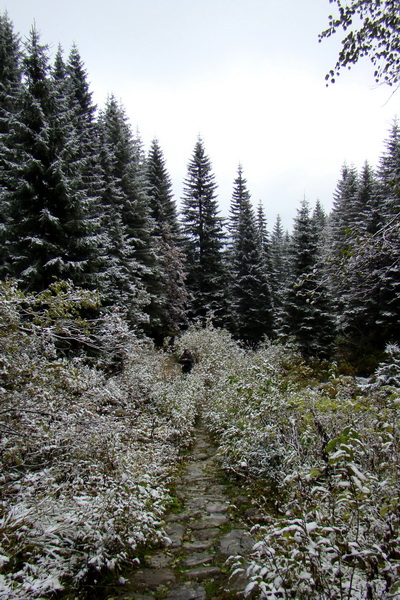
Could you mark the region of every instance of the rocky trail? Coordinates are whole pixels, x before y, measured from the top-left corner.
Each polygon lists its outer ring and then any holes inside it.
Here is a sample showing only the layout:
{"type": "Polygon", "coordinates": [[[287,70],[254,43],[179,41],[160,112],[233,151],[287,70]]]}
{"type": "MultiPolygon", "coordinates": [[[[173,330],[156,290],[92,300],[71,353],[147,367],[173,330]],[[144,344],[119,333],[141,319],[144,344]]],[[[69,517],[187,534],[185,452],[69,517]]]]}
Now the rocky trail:
{"type": "Polygon", "coordinates": [[[182,466],[181,475],[176,484],[175,494],[179,508],[172,511],[165,517],[165,528],[171,543],[164,549],[155,550],[146,554],[139,567],[126,576],[127,580],[117,595],[108,596],[109,600],[226,600],[244,597],[244,590],[247,583],[243,574],[239,573],[230,579],[226,562],[229,556],[248,553],[254,542],[248,532],[256,510],[249,507],[249,497],[240,497],[240,488],[236,497],[232,497],[232,490],[216,460],[216,450],[202,425],[197,428],[194,444],[182,466]],[[241,501],[242,509],[237,509],[241,501]]]}

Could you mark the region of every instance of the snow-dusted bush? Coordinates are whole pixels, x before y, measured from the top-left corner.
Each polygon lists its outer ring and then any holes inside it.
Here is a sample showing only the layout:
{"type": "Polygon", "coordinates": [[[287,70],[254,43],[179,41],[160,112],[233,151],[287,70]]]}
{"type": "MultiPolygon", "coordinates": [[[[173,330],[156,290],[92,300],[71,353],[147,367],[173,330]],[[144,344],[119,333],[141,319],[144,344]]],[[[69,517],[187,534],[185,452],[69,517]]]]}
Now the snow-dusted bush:
{"type": "MultiPolygon", "coordinates": [[[[109,378],[82,355],[82,346],[106,349],[107,353],[113,354],[111,317],[99,327],[81,317],[81,309],[97,303],[96,297],[68,285],[58,285],[39,295],[23,295],[13,284],[3,284],[0,290],[0,344],[1,348],[0,433],[2,499],[0,521],[0,580],[1,598],[8,599],[46,597],[61,589],[78,590],[95,581],[107,570],[115,570],[136,556],[140,545],[162,540],[161,517],[168,501],[168,486],[180,448],[190,441],[196,414],[196,390],[185,393],[168,373],[167,363],[170,359],[155,351],[150,343],[139,339],[127,330],[117,314],[114,325],[116,349],[123,354],[124,370],[109,378]],[[79,358],[60,354],[60,340],[79,340],[79,358]]],[[[97,363],[108,369],[109,362],[98,354],[97,363]]]]}
{"type": "MultiPolygon", "coordinates": [[[[220,443],[220,455],[223,466],[232,473],[261,481],[271,495],[269,505],[276,504],[277,514],[265,511],[268,525],[257,526],[253,532],[258,538],[247,572],[250,582],[246,593],[254,598],[283,599],[382,599],[392,597],[400,592],[400,556],[398,546],[400,527],[398,491],[400,482],[398,466],[400,442],[397,424],[400,410],[395,389],[388,395],[363,392],[352,377],[336,376],[334,367],[323,382],[318,381],[311,370],[291,348],[272,344],[257,352],[246,352],[235,346],[226,333],[213,329],[189,333],[183,344],[195,350],[205,360],[194,368],[207,381],[203,418],[220,443]]],[[[233,569],[245,569],[245,560],[237,557],[233,569]]]]}
{"type": "Polygon", "coordinates": [[[392,386],[400,388],[400,346],[397,344],[388,344],[385,349],[386,359],[377,368],[374,375],[374,382],[371,387],[375,388],[385,386],[392,386]]]}

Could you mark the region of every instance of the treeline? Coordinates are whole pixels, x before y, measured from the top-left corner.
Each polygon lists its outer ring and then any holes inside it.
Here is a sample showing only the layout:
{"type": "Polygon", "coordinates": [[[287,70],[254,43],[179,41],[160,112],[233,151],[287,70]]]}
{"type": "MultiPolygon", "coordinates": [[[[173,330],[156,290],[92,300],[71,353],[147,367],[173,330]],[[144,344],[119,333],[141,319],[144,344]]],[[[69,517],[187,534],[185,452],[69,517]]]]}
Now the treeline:
{"type": "Polygon", "coordinates": [[[102,110],[96,111],[78,48],[74,45],[66,59],[60,47],[52,60],[35,27],[23,45],[7,14],[0,19],[0,278],[14,278],[23,291],[40,292],[56,280],[69,280],[77,286],[100,292],[103,308],[119,306],[131,328],[160,341],[176,335],[192,321],[212,318],[216,325],[225,327],[238,339],[254,347],[264,338],[293,340],[306,357],[336,358],[361,372],[375,367],[386,344],[399,339],[400,293],[399,260],[400,134],[396,122],[392,127],[379,167],[375,170],[367,162],[360,174],[352,166],[344,166],[334,197],[332,213],[327,216],[318,201],[312,209],[305,199],[300,205],[291,234],[284,231],[279,216],[269,232],[261,203],[255,210],[241,165],[234,182],[229,217],[223,220],[219,212],[215,177],[201,137],[197,141],[189,161],[180,212],[175,199],[159,140],[154,140],[146,153],[139,136],[133,134],[122,105],[111,95],[102,110]]]}

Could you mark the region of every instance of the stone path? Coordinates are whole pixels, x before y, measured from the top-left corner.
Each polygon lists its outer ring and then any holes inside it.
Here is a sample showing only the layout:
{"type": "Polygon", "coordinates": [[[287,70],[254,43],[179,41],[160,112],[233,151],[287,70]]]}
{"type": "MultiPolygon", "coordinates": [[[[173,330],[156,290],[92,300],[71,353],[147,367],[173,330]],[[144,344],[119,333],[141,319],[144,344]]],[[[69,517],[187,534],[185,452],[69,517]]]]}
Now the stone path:
{"type": "Polygon", "coordinates": [[[231,555],[244,554],[250,550],[254,541],[250,537],[242,521],[236,517],[228,495],[222,472],[215,459],[216,450],[204,429],[199,426],[193,448],[183,467],[182,475],[176,486],[176,495],[181,505],[180,512],[172,512],[167,516],[165,529],[170,539],[170,544],[164,551],[155,551],[147,555],[139,568],[131,574],[123,592],[113,598],[120,600],[229,600],[235,598],[244,598],[243,591],[247,584],[243,574],[239,574],[229,579],[225,560],[231,555]]]}

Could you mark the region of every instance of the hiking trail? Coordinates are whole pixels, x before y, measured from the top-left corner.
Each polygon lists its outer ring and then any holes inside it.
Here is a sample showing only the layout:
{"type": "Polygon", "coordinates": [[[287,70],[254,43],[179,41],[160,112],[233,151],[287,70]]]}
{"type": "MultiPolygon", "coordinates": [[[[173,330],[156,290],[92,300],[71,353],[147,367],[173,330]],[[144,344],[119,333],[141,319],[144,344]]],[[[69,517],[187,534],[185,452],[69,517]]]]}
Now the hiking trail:
{"type": "Polygon", "coordinates": [[[228,488],[228,482],[216,458],[217,450],[201,422],[196,429],[194,443],[183,463],[180,477],[176,480],[175,490],[179,511],[171,511],[165,515],[165,529],[171,543],[164,548],[148,552],[139,566],[124,576],[127,580],[118,593],[108,596],[108,600],[227,600],[244,597],[244,592],[247,582],[243,573],[239,573],[230,578],[226,560],[231,555],[249,553],[254,542],[248,531],[257,509],[249,508],[238,515],[237,502],[249,506],[249,498],[238,496],[232,501],[232,490],[228,488]]]}

